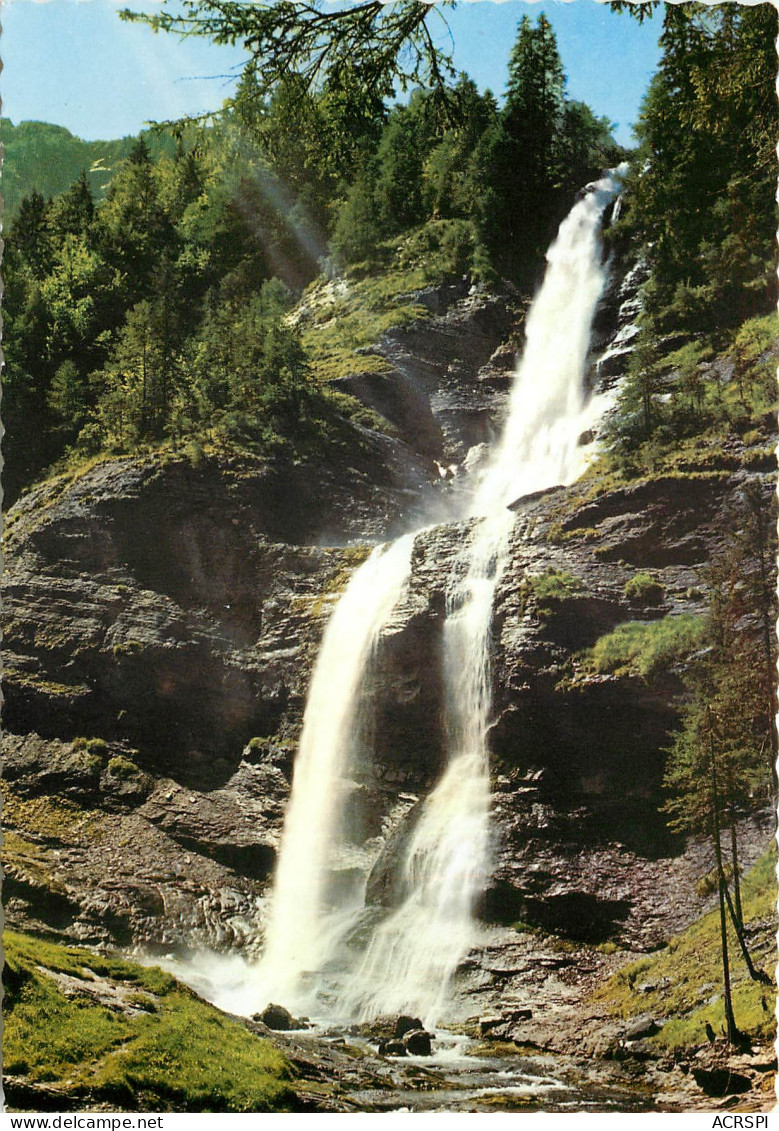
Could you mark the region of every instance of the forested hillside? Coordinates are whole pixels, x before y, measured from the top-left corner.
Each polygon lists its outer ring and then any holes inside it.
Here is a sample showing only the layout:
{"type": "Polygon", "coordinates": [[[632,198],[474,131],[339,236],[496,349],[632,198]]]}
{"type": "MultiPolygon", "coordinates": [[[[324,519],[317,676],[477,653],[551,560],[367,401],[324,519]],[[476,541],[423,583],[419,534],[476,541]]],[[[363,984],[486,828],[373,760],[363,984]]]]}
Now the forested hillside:
{"type": "MultiPolygon", "coordinates": [[[[128,155],[136,139],[129,137],[110,140],[84,141],[61,126],[35,121],[23,121],[15,126],[9,119],[1,118],[0,124],[3,146],[3,207],[6,229],[17,216],[22,200],[35,191],[48,199],[65,191],[85,172],[94,200],[101,200],[119,162],[128,155]]],[[[175,151],[175,143],[171,137],[162,133],[148,133],[145,138],[155,156],[175,151]]]]}
{"type": "Polygon", "coordinates": [[[332,412],[350,411],[311,378],[311,358],[286,314],[317,273],[347,271],[355,278],[399,268],[397,290],[469,273],[474,281],[492,285],[503,275],[531,285],[550,236],[581,185],[619,157],[606,122],[597,120],[586,106],[566,100],[564,74],[551,29],[542,14],[536,24],[523,19],[512,57],[505,103],[500,110],[492,93],[480,94],[466,75],[437,91],[414,90],[407,103],[388,105],[386,89],[366,90],[346,65],[331,72],[321,90],[311,93],[292,75],[262,97],[246,78],[232,109],[217,125],[187,133],[174,152],[155,156],[145,136],[118,163],[100,202],[86,171],[64,192],[46,199],[46,184],[24,199],[10,227],[6,260],[5,353],[6,493],[11,498],[67,451],[83,457],[216,429],[228,439],[247,438],[262,448],[278,438],[300,443],[298,422],[313,418],[325,432],[332,412]]]}

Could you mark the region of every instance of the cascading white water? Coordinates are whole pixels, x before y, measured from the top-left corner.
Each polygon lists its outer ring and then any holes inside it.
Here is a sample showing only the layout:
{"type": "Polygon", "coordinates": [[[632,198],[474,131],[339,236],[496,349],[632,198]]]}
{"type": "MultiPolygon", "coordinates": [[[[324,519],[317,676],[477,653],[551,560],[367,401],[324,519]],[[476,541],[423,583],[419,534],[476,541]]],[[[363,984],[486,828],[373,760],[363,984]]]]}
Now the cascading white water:
{"type": "Polygon", "coordinates": [[[376,928],[362,962],[340,997],[338,1012],[367,1020],[384,1013],[417,1013],[428,1026],[435,1025],[445,1002],[451,977],[462,957],[477,941],[477,926],[472,912],[489,876],[489,811],[490,801],[487,732],[490,704],[489,639],[492,603],[500,568],[499,556],[512,523],[512,513],[506,510],[475,528],[475,538],[462,562],[466,572],[448,594],[444,638],[444,684],[446,691],[446,733],[449,763],[444,775],[424,803],[405,854],[402,879],[404,899],[399,908],[376,928]]]}
{"type": "Polygon", "coordinates": [[[390,616],[410,572],[413,535],[406,535],[388,546],[378,547],[352,576],[327,625],[312,676],[276,869],[264,952],[256,974],[258,1001],[265,995],[298,1008],[311,1000],[311,989],[306,986],[306,974],[322,971],[349,925],[351,907],[338,900],[334,905],[328,888],[343,839],[344,774],[348,772],[365,730],[361,697],[362,685],[380,633],[390,616]]]}
{"type": "Polygon", "coordinates": [[[589,403],[583,381],[594,314],[605,280],[599,237],[602,213],[617,191],[617,176],[627,168],[623,166],[591,184],[563,222],[547,256],[548,265],[543,283],[527,314],[525,347],[514,377],[506,422],[496,449],[477,486],[472,511],[474,515],[489,514],[534,491],[572,482],[584,471],[587,455],[578,438],[598,419],[597,404],[589,403]]]}
{"type": "MultiPolygon", "coordinates": [[[[593,423],[582,386],[592,320],[604,280],[599,241],[600,217],[616,190],[614,175],[594,183],[565,219],[549,252],[546,276],[527,318],[526,346],[514,380],[505,427],[495,453],[476,483],[468,513],[477,520],[450,583],[444,632],[444,680],[449,763],[441,780],[423,804],[402,864],[402,903],[373,933],[361,962],[342,988],[336,1009],[341,1015],[369,1017],[383,1012],[412,1011],[434,1025],[444,1004],[453,972],[478,937],[474,909],[490,872],[488,725],[491,699],[489,649],[494,593],[505,566],[513,516],[507,505],[529,492],[573,481],[584,467],[580,436],[593,423]]],[[[328,886],[343,839],[343,785],[364,731],[360,695],[370,657],[410,573],[412,534],[374,553],[353,576],[327,627],[314,670],[276,872],[265,949],[256,980],[258,992],[295,1007],[312,1004],[316,986],[307,986],[307,973],[320,974],[342,942],[360,907],[349,900],[331,901],[328,886]]]]}
{"type": "Polygon", "coordinates": [[[507,420],[501,439],[473,494],[472,515],[481,516],[460,559],[450,591],[444,633],[444,678],[449,764],[440,782],[427,799],[408,846],[403,867],[404,902],[375,930],[362,963],[341,997],[341,1009],[368,1019],[379,1014],[406,1011],[420,1013],[428,1026],[437,1024],[454,971],[478,937],[474,909],[490,871],[488,734],[490,703],[489,647],[494,593],[505,566],[513,517],[507,505],[525,494],[575,480],[586,462],[578,440],[591,421],[583,385],[593,316],[605,281],[599,236],[602,213],[616,191],[615,177],[610,175],[593,184],[564,221],[550,250],[544,282],[527,317],[525,349],[514,379],[507,420]]]}

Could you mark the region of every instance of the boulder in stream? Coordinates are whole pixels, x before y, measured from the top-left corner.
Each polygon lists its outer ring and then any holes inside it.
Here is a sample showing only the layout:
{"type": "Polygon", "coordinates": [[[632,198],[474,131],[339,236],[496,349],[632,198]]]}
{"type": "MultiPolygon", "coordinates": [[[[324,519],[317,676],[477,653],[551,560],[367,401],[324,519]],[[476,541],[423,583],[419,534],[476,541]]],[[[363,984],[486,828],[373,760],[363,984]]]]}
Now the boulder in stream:
{"type": "Polygon", "coordinates": [[[432,1055],[432,1043],[433,1035],[422,1028],[418,1028],[406,1032],[402,1039],[402,1042],[407,1052],[412,1055],[428,1056],[432,1055]]]}
{"type": "Polygon", "coordinates": [[[308,1027],[305,1021],[294,1017],[285,1007],[270,1002],[262,1012],[254,1015],[252,1019],[264,1023],[270,1030],[285,1031],[304,1029],[308,1027]]]}
{"type": "Polygon", "coordinates": [[[406,1033],[415,1030],[424,1030],[423,1022],[418,1018],[413,1017],[406,1015],[402,1015],[397,1018],[394,1030],[394,1038],[399,1039],[403,1038],[406,1033]]]}
{"type": "Polygon", "coordinates": [[[403,1056],[407,1055],[406,1046],[402,1040],[393,1038],[388,1040],[382,1040],[378,1047],[378,1051],[379,1055],[388,1056],[403,1056]]]}

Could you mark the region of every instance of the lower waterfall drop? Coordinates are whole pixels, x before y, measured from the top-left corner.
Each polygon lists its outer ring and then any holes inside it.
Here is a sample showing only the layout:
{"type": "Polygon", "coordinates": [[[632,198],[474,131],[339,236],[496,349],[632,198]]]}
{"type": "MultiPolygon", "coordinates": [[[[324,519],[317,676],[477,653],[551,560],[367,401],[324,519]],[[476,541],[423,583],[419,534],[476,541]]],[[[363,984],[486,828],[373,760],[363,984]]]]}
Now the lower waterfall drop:
{"type": "Polygon", "coordinates": [[[403,1012],[420,1013],[427,1027],[438,1024],[456,966],[479,939],[474,910],[491,871],[489,817],[490,642],[494,594],[506,565],[514,516],[507,506],[527,493],[575,481],[586,464],[579,437],[593,423],[584,387],[592,323],[606,277],[599,235],[603,212],[616,193],[619,169],[590,185],[563,223],[547,255],[547,273],[527,317],[525,348],[514,379],[506,423],[495,453],[477,482],[471,513],[478,518],[470,541],[460,555],[448,596],[444,638],[445,724],[450,759],[443,776],[424,803],[402,865],[403,902],[373,933],[360,967],[342,995],[341,1008],[366,1020],[382,1013],[403,1012]]]}
{"type": "Polygon", "coordinates": [[[487,736],[490,705],[489,639],[493,598],[502,568],[505,546],[514,516],[506,509],[477,525],[457,581],[448,594],[443,643],[446,737],[450,760],[443,776],[425,802],[409,843],[402,869],[403,903],[374,932],[361,965],[341,996],[338,1013],[367,1020],[386,1013],[418,1013],[426,1026],[434,1026],[442,1013],[451,979],[461,959],[478,941],[478,930],[473,911],[490,875],[489,826],[490,792],[487,736]]]}
{"type": "Polygon", "coordinates": [[[351,899],[335,898],[328,888],[343,841],[344,777],[351,767],[364,730],[361,695],[369,663],[382,628],[388,620],[409,575],[414,536],[409,533],[387,546],[379,546],[352,576],[326,627],[312,676],[276,869],[264,952],[255,976],[257,991],[296,1008],[310,1008],[317,988],[309,983],[328,963],[362,904],[362,892],[352,893],[351,899]]]}

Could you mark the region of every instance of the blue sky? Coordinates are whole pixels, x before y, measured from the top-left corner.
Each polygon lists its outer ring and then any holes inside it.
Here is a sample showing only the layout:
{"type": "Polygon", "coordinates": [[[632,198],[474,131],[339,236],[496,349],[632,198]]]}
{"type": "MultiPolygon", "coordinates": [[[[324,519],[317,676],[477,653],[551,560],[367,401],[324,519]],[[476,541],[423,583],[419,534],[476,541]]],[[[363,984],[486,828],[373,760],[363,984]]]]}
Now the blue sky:
{"type": "MultiPolygon", "coordinates": [[[[232,75],[244,56],[240,49],[218,48],[206,41],[153,34],[148,28],[119,21],[118,8],[149,6],[113,0],[5,0],[2,7],[3,34],[0,43],[4,66],[0,84],[4,115],[16,123],[27,118],[56,123],[87,139],[118,137],[136,132],[147,122],[217,109],[232,90],[232,75]]],[[[662,25],[658,16],[643,25],[592,0],[576,0],[528,3],[523,0],[466,0],[445,14],[451,29],[455,66],[468,72],[481,88],[489,87],[499,96],[503,93],[508,56],[522,15],[536,16],[543,10],[553,25],[568,81],[568,96],[586,101],[598,115],[605,115],[618,125],[617,139],[627,144],[643,96],[658,59],[657,39],[662,25]]],[[[451,45],[442,30],[442,43],[451,45]]]]}

